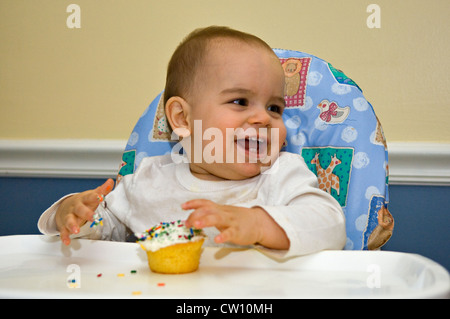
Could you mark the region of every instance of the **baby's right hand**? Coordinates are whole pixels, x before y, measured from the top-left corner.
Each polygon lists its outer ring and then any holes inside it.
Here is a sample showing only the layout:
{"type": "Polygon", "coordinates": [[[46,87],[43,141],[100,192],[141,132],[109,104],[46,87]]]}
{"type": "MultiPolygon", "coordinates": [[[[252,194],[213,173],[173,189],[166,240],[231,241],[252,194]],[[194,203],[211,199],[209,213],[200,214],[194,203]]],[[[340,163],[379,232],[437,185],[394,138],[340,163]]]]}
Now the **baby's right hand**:
{"type": "Polygon", "coordinates": [[[63,243],[66,245],[70,245],[70,234],[78,234],[80,231],[80,227],[87,221],[93,221],[93,217],[95,211],[105,195],[107,195],[113,189],[114,183],[113,179],[108,179],[104,184],[93,190],[89,190],[69,197],[63,200],[58,207],[55,218],[57,227],[60,232],[60,236],[63,243]]]}

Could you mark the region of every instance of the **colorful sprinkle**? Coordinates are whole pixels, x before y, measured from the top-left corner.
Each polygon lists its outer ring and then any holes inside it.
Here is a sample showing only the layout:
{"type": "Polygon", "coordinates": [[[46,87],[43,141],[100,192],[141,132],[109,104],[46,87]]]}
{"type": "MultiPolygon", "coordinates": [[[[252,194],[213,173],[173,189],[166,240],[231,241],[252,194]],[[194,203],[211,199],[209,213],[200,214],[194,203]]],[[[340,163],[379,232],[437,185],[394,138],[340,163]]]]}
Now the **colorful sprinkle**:
{"type": "Polygon", "coordinates": [[[101,273],[97,274],[98,279],[100,277],[102,277],[102,273],[101,273]]]}
{"type": "Polygon", "coordinates": [[[68,287],[71,288],[80,288],[80,286],[76,281],[75,279],[69,279],[67,282],[68,287]]]}
{"type": "Polygon", "coordinates": [[[159,287],[161,287],[165,286],[165,283],[157,283],[158,288],[159,287]]]}
{"type": "Polygon", "coordinates": [[[143,293],[140,291],[134,291],[133,290],[132,295],[140,295],[143,293]]]}
{"type": "MultiPolygon", "coordinates": [[[[136,233],[135,235],[138,241],[144,241],[148,239],[156,238],[166,236],[170,236],[171,230],[168,229],[171,227],[185,227],[184,221],[178,220],[179,221],[167,222],[163,222],[149,229],[142,233],[136,233]]],[[[179,236],[178,238],[182,238],[190,240],[192,238],[197,235],[201,235],[203,230],[199,229],[190,228],[188,235],[179,236]]]]}
{"type": "Polygon", "coordinates": [[[91,223],[90,228],[95,227],[99,225],[103,226],[103,219],[99,213],[95,213],[93,217],[94,221],[91,223]]]}
{"type": "Polygon", "coordinates": [[[131,273],[132,274],[136,274],[138,272],[135,270],[131,270],[130,274],[131,273]]]}
{"type": "Polygon", "coordinates": [[[118,276],[116,277],[124,277],[125,275],[126,274],[120,273],[116,275],[118,276]]]}

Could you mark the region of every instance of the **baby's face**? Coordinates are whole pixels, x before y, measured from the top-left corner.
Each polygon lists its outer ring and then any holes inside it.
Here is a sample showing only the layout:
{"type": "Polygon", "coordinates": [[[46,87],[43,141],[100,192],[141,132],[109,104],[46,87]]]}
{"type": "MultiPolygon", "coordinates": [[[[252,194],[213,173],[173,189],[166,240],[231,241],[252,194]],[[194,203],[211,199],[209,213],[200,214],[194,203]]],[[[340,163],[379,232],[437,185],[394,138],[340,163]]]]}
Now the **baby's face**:
{"type": "Polygon", "coordinates": [[[198,74],[195,87],[188,102],[191,106],[190,122],[191,130],[191,170],[195,176],[204,179],[232,179],[236,180],[250,178],[261,173],[261,169],[270,166],[277,156],[286,136],[286,130],[282,117],[284,106],[284,73],[280,63],[276,56],[264,48],[228,39],[218,45],[212,45],[198,74]]]}

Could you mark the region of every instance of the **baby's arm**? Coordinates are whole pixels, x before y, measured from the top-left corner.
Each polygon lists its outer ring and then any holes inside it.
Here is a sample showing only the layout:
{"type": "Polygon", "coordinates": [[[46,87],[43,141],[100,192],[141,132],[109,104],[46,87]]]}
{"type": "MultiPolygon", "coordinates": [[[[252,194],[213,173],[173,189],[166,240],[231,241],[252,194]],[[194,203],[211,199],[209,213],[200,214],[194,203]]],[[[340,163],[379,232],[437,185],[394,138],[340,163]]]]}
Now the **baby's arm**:
{"type": "Polygon", "coordinates": [[[257,207],[248,208],[244,207],[225,205],[219,205],[211,201],[202,199],[188,201],[181,206],[186,210],[194,209],[186,221],[186,226],[199,228],[212,227],[216,227],[221,233],[214,239],[216,243],[220,243],[229,242],[240,245],[246,245],[259,244],[268,248],[289,250],[290,242],[285,232],[262,207],[257,207]]]}
{"type": "Polygon", "coordinates": [[[93,216],[95,211],[105,195],[107,195],[112,189],[114,185],[114,181],[112,179],[108,179],[104,184],[93,190],[89,190],[78,194],[73,195],[63,200],[60,204],[56,212],[55,219],[56,224],[59,231],[62,242],[66,245],[70,245],[70,234],[78,234],[80,231],[80,227],[88,221],[93,221],[93,216]]]}

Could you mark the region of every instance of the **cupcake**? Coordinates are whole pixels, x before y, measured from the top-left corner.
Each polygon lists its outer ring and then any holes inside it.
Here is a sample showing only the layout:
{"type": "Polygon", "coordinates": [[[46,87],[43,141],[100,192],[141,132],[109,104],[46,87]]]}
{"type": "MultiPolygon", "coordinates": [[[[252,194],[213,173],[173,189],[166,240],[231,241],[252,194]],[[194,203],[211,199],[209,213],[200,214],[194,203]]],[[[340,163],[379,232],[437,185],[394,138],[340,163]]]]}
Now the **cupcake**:
{"type": "Polygon", "coordinates": [[[149,267],[153,272],[169,274],[177,274],[193,272],[198,269],[200,258],[202,252],[201,248],[205,238],[203,231],[192,228],[187,228],[183,221],[179,220],[175,222],[163,222],[149,229],[142,233],[135,234],[142,248],[147,252],[149,267]]]}

